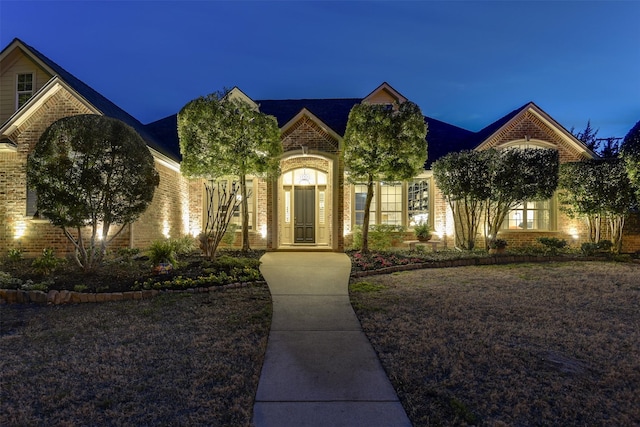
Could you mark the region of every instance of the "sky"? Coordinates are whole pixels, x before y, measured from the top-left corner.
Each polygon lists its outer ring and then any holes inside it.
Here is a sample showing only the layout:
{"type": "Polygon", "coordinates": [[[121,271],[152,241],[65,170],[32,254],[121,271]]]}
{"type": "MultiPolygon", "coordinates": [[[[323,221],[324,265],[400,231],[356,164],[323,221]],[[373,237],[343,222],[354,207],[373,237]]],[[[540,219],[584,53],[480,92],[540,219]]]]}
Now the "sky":
{"type": "Polygon", "coordinates": [[[236,86],[253,99],[363,98],[385,81],[420,107],[425,115],[475,132],[532,100],[568,130],[583,131],[589,119],[600,137],[623,137],[640,118],[640,1],[405,1],[28,1],[0,1],[0,44],[3,48],[18,36],[145,124],[178,112],[187,102],[200,96],[236,86]]]}

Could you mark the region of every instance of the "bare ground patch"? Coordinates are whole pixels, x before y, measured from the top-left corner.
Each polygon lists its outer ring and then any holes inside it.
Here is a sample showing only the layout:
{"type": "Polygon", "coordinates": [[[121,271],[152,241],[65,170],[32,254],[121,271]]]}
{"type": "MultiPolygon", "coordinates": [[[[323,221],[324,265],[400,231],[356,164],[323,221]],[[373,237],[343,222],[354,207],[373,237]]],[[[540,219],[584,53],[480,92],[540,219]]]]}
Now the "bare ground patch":
{"type": "Polygon", "coordinates": [[[0,305],[0,426],[28,425],[224,425],[249,426],[271,320],[271,299],[266,285],[206,294],[170,294],[148,300],[61,306],[0,305]]]}
{"type": "Polygon", "coordinates": [[[481,425],[504,426],[554,425],[573,426],[596,425],[627,426],[640,424],[640,266],[599,262],[482,266],[423,270],[368,277],[351,284],[352,302],[365,331],[374,346],[414,426],[448,425],[481,425]]]}

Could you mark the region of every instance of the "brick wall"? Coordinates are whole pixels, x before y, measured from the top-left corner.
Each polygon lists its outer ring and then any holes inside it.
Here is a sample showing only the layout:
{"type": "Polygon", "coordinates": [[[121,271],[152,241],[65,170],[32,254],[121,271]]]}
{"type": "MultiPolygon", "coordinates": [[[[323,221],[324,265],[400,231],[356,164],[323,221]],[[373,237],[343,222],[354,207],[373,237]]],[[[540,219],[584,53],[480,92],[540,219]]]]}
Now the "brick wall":
{"type": "MultiPolygon", "coordinates": [[[[532,140],[542,141],[555,145],[559,153],[561,163],[585,160],[587,156],[555,131],[536,115],[527,110],[518,118],[509,123],[498,133],[481,145],[483,149],[496,148],[513,141],[522,141],[527,137],[532,140]]],[[[507,240],[510,248],[538,245],[537,241],[538,237],[554,237],[566,240],[571,247],[579,248],[582,243],[589,241],[589,230],[584,220],[570,218],[556,208],[555,230],[542,232],[534,231],[500,231],[499,237],[507,240]]],[[[439,189],[435,186],[434,197],[434,225],[436,233],[441,228],[446,228],[448,236],[453,233],[453,220],[450,210],[439,189]]],[[[634,252],[640,250],[640,221],[636,215],[626,222],[623,240],[623,252],[634,252]]],[[[482,227],[479,231],[480,235],[476,243],[479,248],[485,244],[482,227]]]]}
{"type": "MultiPolygon", "coordinates": [[[[93,113],[85,105],[77,100],[74,95],[60,88],[11,134],[11,138],[17,145],[17,153],[0,152],[0,254],[11,248],[22,248],[26,256],[38,256],[44,248],[52,248],[60,255],[73,252],[74,248],[60,229],[51,225],[48,221],[35,219],[26,216],[27,189],[26,180],[26,166],[28,154],[32,151],[40,136],[49,125],[60,118],[75,115],[93,113]]],[[[144,248],[154,239],[163,237],[165,222],[172,237],[177,237],[188,232],[190,222],[196,222],[201,215],[201,202],[198,209],[194,206],[196,202],[190,202],[190,191],[192,184],[177,172],[162,164],[156,162],[156,167],[160,174],[160,183],[150,207],[132,227],[126,227],[111,244],[111,248],[132,246],[144,248]]],[[[111,231],[115,232],[120,227],[113,227],[111,231]]]]}
{"type": "Polygon", "coordinates": [[[338,141],[316,123],[308,117],[304,117],[284,132],[281,137],[283,145],[284,152],[297,150],[301,150],[301,146],[307,146],[310,151],[320,151],[334,154],[338,152],[338,141]]]}

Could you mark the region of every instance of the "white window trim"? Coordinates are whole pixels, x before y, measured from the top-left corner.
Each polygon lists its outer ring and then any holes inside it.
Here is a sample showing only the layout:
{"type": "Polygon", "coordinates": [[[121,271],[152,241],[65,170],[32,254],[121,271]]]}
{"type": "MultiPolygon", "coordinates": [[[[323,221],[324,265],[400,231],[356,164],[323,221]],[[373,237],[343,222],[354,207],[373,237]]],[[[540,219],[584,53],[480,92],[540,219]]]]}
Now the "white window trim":
{"type": "Polygon", "coordinates": [[[15,109],[16,111],[20,108],[19,103],[19,99],[21,94],[31,93],[31,98],[36,91],[36,71],[31,71],[33,72],[16,73],[15,82],[15,109]],[[29,73],[32,77],[32,87],[30,91],[18,91],[19,76],[22,75],[29,75],[29,73]]]}

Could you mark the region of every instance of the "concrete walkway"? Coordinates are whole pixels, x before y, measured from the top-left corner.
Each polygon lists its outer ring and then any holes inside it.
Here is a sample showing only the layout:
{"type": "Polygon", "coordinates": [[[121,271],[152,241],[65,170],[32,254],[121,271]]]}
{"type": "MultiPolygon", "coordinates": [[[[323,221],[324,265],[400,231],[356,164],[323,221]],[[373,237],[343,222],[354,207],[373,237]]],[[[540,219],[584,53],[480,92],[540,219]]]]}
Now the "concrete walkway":
{"type": "Polygon", "coordinates": [[[269,286],[273,301],[273,316],[269,340],[254,407],[254,422],[257,427],[316,426],[407,426],[411,425],[374,351],[362,330],[349,301],[348,288],[350,261],[346,254],[328,253],[274,252],[263,255],[260,269],[269,286]]]}

